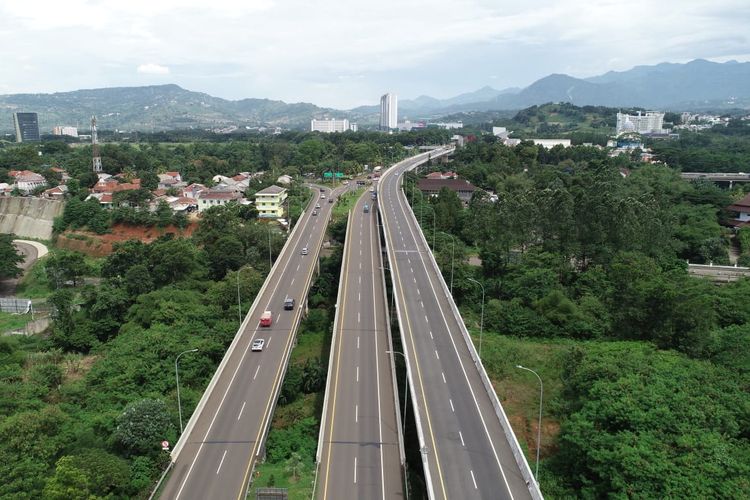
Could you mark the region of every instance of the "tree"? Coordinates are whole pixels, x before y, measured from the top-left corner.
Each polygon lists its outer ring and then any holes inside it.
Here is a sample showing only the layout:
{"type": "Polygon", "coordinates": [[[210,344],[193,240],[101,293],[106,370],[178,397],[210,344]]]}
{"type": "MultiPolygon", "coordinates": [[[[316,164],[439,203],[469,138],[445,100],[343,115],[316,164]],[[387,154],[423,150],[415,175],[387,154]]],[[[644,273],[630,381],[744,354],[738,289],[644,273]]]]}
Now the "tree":
{"type": "Polygon", "coordinates": [[[160,442],[173,433],[173,425],[166,405],[163,400],[143,399],[127,406],[123,412],[117,419],[117,424],[113,438],[129,453],[147,455],[153,455],[161,451],[160,442]]]}
{"type": "Polygon", "coordinates": [[[291,475],[294,482],[298,481],[301,474],[304,470],[306,468],[306,464],[299,452],[293,452],[287,460],[285,465],[285,469],[287,473],[291,475]]]}
{"type": "Polygon", "coordinates": [[[60,458],[57,462],[55,470],[55,474],[48,479],[43,492],[44,498],[52,500],[89,500],[92,496],[89,486],[89,482],[85,473],[76,467],[73,463],[73,457],[65,456],[60,458]]]}
{"type": "Polygon", "coordinates": [[[14,278],[20,275],[23,271],[18,266],[18,264],[24,261],[24,257],[17,251],[12,242],[12,235],[0,234],[0,279],[7,278],[14,278]]]}
{"type": "Polygon", "coordinates": [[[77,252],[65,250],[57,250],[48,257],[45,263],[45,270],[47,274],[49,283],[55,288],[59,288],[67,284],[77,285],[82,276],[86,275],[91,273],[91,269],[84,258],[83,254],[77,252]]]}

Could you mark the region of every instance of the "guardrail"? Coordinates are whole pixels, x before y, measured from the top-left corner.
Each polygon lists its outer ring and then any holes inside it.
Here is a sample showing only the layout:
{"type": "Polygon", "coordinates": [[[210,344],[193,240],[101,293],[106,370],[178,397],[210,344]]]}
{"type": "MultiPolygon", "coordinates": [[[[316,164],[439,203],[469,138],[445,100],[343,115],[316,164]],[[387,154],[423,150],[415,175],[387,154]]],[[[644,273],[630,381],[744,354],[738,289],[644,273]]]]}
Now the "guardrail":
{"type": "MultiPolygon", "coordinates": [[[[329,364],[327,374],[327,381],[322,412],[317,451],[316,452],[316,469],[313,487],[312,499],[315,497],[317,484],[317,480],[320,464],[323,445],[323,440],[325,433],[325,427],[327,420],[327,409],[331,387],[331,375],[336,347],[338,340],[338,330],[339,314],[340,310],[338,306],[342,301],[343,289],[341,285],[344,281],[344,272],[346,263],[342,260],[336,303],[336,314],[335,312],[332,334],[332,338],[329,356],[329,364]]],[[[347,227],[345,237],[345,248],[350,240],[350,233],[352,225],[352,210],[349,210],[347,221],[347,227]]],[[[346,252],[344,252],[343,259],[346,259],[346,252]]]]}
{"type": "MultiPolygon", "coordinates": [[[[297,223],[287,239],[281,252],[274,263],[268,275],[261,288],[256,295],[254,300],[235,336],[202,396],[192,414],[181,435],[170,454],[172,462],[176,462],[189,436],[197,422],[213,390],[221,377],[225,368],[233,354],[260,300],[271,280],[270,279],[274,274],[283,259],[283,255],[289,249],[297,234],[297,229],[304,225],[297,223]]],[[[303,211],[298,219],[299,222],[304,216],[306,211],[303,211]]],[[[313,197],[308,205],[315,203],[315,197],[313,197]]]]}
{"type": "MultiPolygon", "coordinates": [[[[506,438],[510,445],[512,452],[527,485],[532,498],[536,500],[542,500],[543,498],[537,482],[533,475],[523,452],[496,393],[479,357],[460,313],[454,301],[432,252],[428,251],[429,260],[437,276],[440,284],[457,322],[472,359],[479,373],[483,385],[490,398],[492,405],[504,431],[506,438]]],[[[407,204],[410,208],[410,214],[418,231],[419,236],[425,248],[429,250],[429,245],[411,207],[407,204]]]]}

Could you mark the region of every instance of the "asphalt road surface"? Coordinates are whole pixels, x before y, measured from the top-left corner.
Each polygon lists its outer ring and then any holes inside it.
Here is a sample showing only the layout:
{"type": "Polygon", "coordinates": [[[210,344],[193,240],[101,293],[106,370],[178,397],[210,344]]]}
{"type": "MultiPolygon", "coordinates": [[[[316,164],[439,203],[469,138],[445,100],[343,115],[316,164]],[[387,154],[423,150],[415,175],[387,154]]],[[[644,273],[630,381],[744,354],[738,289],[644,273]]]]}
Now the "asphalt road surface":
{"type": "Polygon", "coordinates": [[[393,270],[397,307],[400,314],[402,340],[408,359],[412,403],[418,407],[418,427],[425,443],[422,453],[429,495],[437,499],[530,499],[530,494],[481,379],[461,332],[458,321],[451,310],[450,302],[439,282],[437,272],[428,260],[430,251],[418,236],[419,229],[400,187],[400,175],[411,165],[421,160],[411,159],[398,164],[386,172],[380,182],[380,200],[389,255],[393,270]]]}
{"type": "Polygon", "coordinates": [[[384,499],[403,498],[398,428],[390,354],[386,352],[389,348],[387,313],[383,292],[382,267],[376,215],[370,192],[366,192],[354,206],[344,254],[341,290],[338,306],[337,339],[334,349],[324,431],[321,444],[322,448],[317,495],[319,499],[384,499]],[[367,214],[363,209],[365,204],[370,206],[367,214]]]}
{"type": "MultiPolygon", "coordinates": [[[[302,225],[287,243],[281,255],[282,262],[267,279],[267,285],[256,307],[248,313],[250,317],[239,341],[189,436],[186,444],[174,466],[160,496],[164,499],[240,499],[244,498],[252,467],[260,452],[261,443],[276,403],[276,395],[285,374],[285,367],[294,342],[292,331],[303,312],[302,306],[317,263],[316,257],[324,237],[328,217],[333,205],[317,196],[301,221],[302,225]],[[259,327],[259,319],[264,310],[272,311],[273,321],[271,327],[259,327]],[[255,338],[265,339],[265,345],[262,352],[254,352],[249,349],[255,338]],[[295,310],[283,310],[283,301],[287,296],[296,299],[295,310]],[[315,202],[320,204],[317,217],[312,215],[315,202]],[[309,248],[309,255],[300,255],[303,247],[309,248]]],[[[328,188],[324,190],[326,197],[332,196],[328,188]]]]}

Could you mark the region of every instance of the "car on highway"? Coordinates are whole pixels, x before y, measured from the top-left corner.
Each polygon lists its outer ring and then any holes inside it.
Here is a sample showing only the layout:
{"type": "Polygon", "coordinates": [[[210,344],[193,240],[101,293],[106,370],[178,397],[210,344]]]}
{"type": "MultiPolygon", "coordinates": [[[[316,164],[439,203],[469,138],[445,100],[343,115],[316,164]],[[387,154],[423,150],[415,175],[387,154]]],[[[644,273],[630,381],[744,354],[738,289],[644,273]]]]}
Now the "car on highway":
{"type": "Polygon", "coordinates": [[[316,216],[318,215],[318,211],[316,210],[315,209],[312,213],[312,216],[316,216]]]}
{"type": "Polygon", "coordinates": [[[317,203],[315,207],[316,209],[320,209],[321,207],[319,203],[317,203]]]}
{"type": "Polygon", "coordinates": [[[301,255],[308,255],[308,249],[307,247],[303,247],[301,251],[301,255]]]}
{"type": "Polygon", "coordinates": [[[293,310],[295,305],[295,299],[290,297],[286,297],[283,306],[284,310],[293,310]]]}
{"type": "Polygon", "coordinates": [[[321,194],[321,198],[320,196],[321,199],[326,199],[326,195],[325,194],[321,194]]]}
{"type": "Polygon", "coordinates": [[[334,198],[329,198],[328,201],[329,204],[335,203],[333,202],[335,201],[334,198]]]}
{"type": "Polygon", "coordinates": [[[365,203],[363,207],[363,212],[365,213],[369,213],[369,205],[365,203]]]}
{"type": "Polygon", "coordinates": [[[261,351],[262,351],[265,343],[264,339],[255,339],[252,344],[251,350],[256,352],[261,351]]]}

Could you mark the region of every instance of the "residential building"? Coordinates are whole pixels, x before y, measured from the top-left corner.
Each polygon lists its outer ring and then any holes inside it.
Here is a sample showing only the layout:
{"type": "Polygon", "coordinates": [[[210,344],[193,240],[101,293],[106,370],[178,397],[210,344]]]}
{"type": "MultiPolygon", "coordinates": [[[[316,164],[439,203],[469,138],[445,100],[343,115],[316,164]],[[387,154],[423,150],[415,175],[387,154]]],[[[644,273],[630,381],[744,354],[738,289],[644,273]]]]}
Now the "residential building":
{"type": "Polygon", "coordinates": [[[285,188],[273,185],[255,193],[255,203],[258,213],[258,217],[265,218],[282,218],[284,214],[283,204],[287,197],[287,191],[285,188]]]}
{"type": "Polygon", "coordinates": [[[387,93],[380,98],[380,130],[389,130],[396,129],[398,125],[398,99],[396,94],[392,93],[387,93]]]}
{"type": "Polygon", "coordinates": [[[734,219],[730,220],[735,227],[745,227],[750,226],[750,194],[748,194],[741,199],[733,204],[728,206],[727,210],[734,213],[734,219]]]}
{"type": "Polygon", "coordinates": [[[455,192],[464,203],[468,203],[471,199],[474,193],[478,188],[467,181],[463,179],[419,179],[417,182],[417,188],[423,193],[429,196],[437,196],[443,187],[455,192]]]}
{"type": "Polygon", "coordinates": [[[37,113],[18,112],[13,113],[14,125],[16,136],[16,142],[35,142],[40,141],[40,136],[37,113]]]}
{"type": "Polygon", "coordinates": [[[159,181],[158,188],[162,189],[177,188],[184,187],[186,184],[182,182],[181,176],[179,172],[167,172],[164,174],[158,174],[159,181]]]}
{"type": "Polygon", "coordinates": [[[200,193],[208,190],[208,188],[201,184],[194,183],[187,186],[182,189],[182,196],[190,198],[197,199],[200,193]]]}
{"type": "Polygon", "coordinates": [[[78,138],[78,132],[77,127],[67,126],[55,126],[52,130],[52,134],[58,136],[69,136],[78,138]]]}
{"type": "Polygon", "coordinates": [[[314,132],[330,133],[352,131],[357,131],[357,124],[350,124],[349,119],[337,119],[333,118],[331,119],[311,119],[311,131],[314,132]]]}
{"type": "Polygon", "coordinates": [[[10,184],[6,183],[0,183],[0,196],[10,196],[13,188],[10,184]]]}
{"type": "Polygon", "coordinates": [[[571,146],[571,139],[530,139],[536,145],[540,145],[546,149],[550,149],[556,146],[560,145],[566,148],[571,146]]]}
{"type": "Polygon", "coordinates": [[[41,175],[27,170],[19,171],[15,170],[11,170],[8,175],[14,180],[12,188],[17,189],[23,193],[28,194],[40,187],[43,187],[47,185],[45,178],[41,175]]]}
{"type": "Polygon", "coordinates": [[[509,134],[506,127],[492,127],[492,132],[494,136],[499,138],[500,139],[507,139],[509,134]]]}
{"type": "Polygon", "coordinates": [[[64,199],[65,195],[68,191],[67,185],[60,185],[43,191],[42,196],[49,199],[61,200],[64,199]]]}
{"type": "Polygon", "coordinates": [[[458,177],[456,173],[451,171],[447,171],[449,172],[433,172],[426,175],[427,180],[428,179],[440,179],[438,180],[447,179],[451,179],[456,178],[458,177]]]}
{"type": "Polygon", "coordinates": [[[663,127],[663,122],[665,113],[649,111],[644,114],[640,112],[636,115],[623,114],[618,112],[617,114],[616,135],[635,132],[641,134],[666,134],[667,132],[663,127]]]}
{"type": "Polygon", "coordinates": [[[214,206],[223,206],[230,202],[240,200],[239,194],[233,192],[209,190],[198,194],[198,212],[200,213],[214,206]]]}

